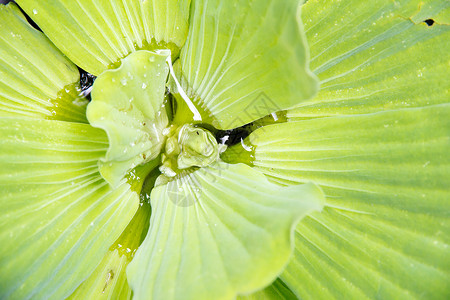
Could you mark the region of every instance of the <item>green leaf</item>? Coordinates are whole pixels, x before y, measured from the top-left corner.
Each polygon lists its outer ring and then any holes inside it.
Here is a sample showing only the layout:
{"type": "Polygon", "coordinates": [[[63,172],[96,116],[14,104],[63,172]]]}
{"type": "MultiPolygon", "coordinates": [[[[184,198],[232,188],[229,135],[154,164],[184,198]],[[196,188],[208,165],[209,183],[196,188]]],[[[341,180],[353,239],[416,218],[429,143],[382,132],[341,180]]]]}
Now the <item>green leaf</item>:
{"type": "Polygon", "coordinates": [[[163,107],[165,84],[169,70],[166,60],[170,55],[169,51],[159,54],[142,50],[131,54],[123,60],[120,68],[106,71],[95,80],[92,93],[92,100],[87,109],[87,117],[92,126],[104,129],[108,135],[109,141],[109,148],[105,156],[99,163],[100,173],[112,186],[116,186],[129,170],[141,164],[151,161],[158,156],[165,141],[162,131],[168,124],[167,116],[163,107]]]}
{"type": "Polygon", "coordinates": [[[355,0],[331,1],[322,1],[312,0],[303,6],[306,33],[311,51],[311,68],[321,81],[321,88],[318,96],[302,104],[299,108],[288,113],[288,117],[295,119],[311,117],[368,113],[393,109],[431,105],[448,102],[449,97],[448,78],[448,63],[450,59],[450,53],[447,48],[450,37],[450,26],[435,24],[430,27],[423,21],[450,7],[450,1],[399,1],[383,0],[364,2],[355,0]]]}
{"type": "Polygon", "coordinates": [[[233,299],[239,293],[248,293],[264,287],[275,279],[285,265],[291,253],[291,236],[293,227],[305,214],[322,208],[322,192],[313,184],[293,186],[285,188],[269,183],[265,177],[244,164],[230,165],[223,163],[216,163],[153,189],[151,196],[152,212],[149,231],[147,236],[127,270],[128,280],[137,299],[233,299]]]}
{"type": "Polygon", "coordinates": [[[184,43],[187,35],[189,14],[190,0],[168,0],[164,1],[156,0],[135,1],[131,0],[113,0],[109,1],[87,0],[80,1],[66,0],[50,0],[46,1],[20,0],[19,4],[61,51],[65,54],[77,65],[93,74],[98,75],[108,68],[116,66],[120,59],[132,52],[139,49],[170,49],[175,57],[184,43]]]}
{"type": "Polygon", "coordinates": [[[238,127],[277,111],[289,108],[314,96],[317,90],[317,81],[308,68],[308,52],[299,16],[299,0],[258,0],[252,1],[202,0],[192,2],[191,21],[188,38],[181,54],[181,67],[182,73],[178,74],[183,88],[187,94],[199,107],[204,119],[220,129],[230,129],[238,127]]]}
{"type": "Polygon", "coordinates": [[[132,218],[139,205],[138,192],[142,183],[142,174],[149,170],[137,171],[132,180],[123,179],[116,189],[112,190],[98,172],[97,160],[105,154],[108,144],[106,136],[102,130],[93,128],[86,124],[41,120],[27,120],[1,117],[0,122],[0,198],[0,269],[0,299],[37,299],[48,298],[61,299],[70,295],[73,291],[96,267],[111,245],[119,236],[132,218]]]}
{"type": "Polygon", "coordinates": [[[125,271],[129,261],[125,255],[121,255],[117,249],[108,251],[98,266],[88,279],[86,279],[67,300],[75,299],[117,299],[124,300],[132,298],[132,291],[128,285],[125,271]]]}
{"type": "Polygon", "coordinates": [[[304,299],[338,298],[343,295],[349,298],[366,299],[380,298],[385,299],[417,298],[444,299],[450,295],[450,260],[448,254],[450,239],[450,227],[448,179],[450,175],[450,158],[448,151],[450,144],[450,103],[428,107],[405,109],[365,115],[329,117],[280,124],[264,127],[252,133],[246,142],[255,146],[253,166],[277,183],[284,184],[295,184],[312,181],[320,185],[327,197],[326,207],[322,213],[309,216],[298,225],[295,233],[296,247],[293,258],[280,277],[298,297],[304,299]]]}
{"type": "MultiPolygon", "coordinates": [[[[416,24],[422,23],[424,26],[423,22],[428,19],[432,19],[439,24],[444,24],[449,25],[450,15],[449,17],[450,7],[450,3],[446,0],[435,0],[431,1],[430,0],[426,1],[415,1],[405,2],[405,4],[409,4],[409,7],[411,7],[411,11],[410,15],[413,15],[409,18],[416,24]]],[[[430,27],[431,25],[426,24],[430,27]]]]}
{"type": "Polygon", "coordinates": [[[0,117],[22,117],[43,119],[54,119],[81,122],[86,122],[85,111],[87,102],[79,95],[79,73],[77,68],[40,32],[31,27],[14,2],[7,5],[0,5],[0,117]]]}
{"type": "Polygon", "coordinates": [[[279,278],[273,284],[265,288],[265,289],[249,295],[236,297],[239,300],[296,300],[297,298],[285,285],[279,278]]]}
{"type": "Polygon", "coordinates": [[[138,247],[145,237],[147,233],[149,225],[149,220],[151,212],[150,204],[146,201],[140,203],[140,206],[132,220],[121,235],[118,240],[116,240],[95,270],[76,290],[68,299],[118,299],[122,300],[127,299],[131,299],[132,291],[127,282],[126,271],[126,267],[133,257],[138,247]]]}

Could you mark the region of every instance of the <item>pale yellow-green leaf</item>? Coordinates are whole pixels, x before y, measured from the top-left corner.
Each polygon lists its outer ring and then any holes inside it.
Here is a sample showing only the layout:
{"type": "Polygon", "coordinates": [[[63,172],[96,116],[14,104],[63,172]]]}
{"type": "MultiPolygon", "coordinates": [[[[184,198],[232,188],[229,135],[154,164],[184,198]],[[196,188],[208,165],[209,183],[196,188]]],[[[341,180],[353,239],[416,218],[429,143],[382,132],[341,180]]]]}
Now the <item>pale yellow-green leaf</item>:
{"type": "Polygon", "coordinates": [[[248,295],[242,296],[237,297],[238,300],[297,300],[297,298],[285,285],[279,278],[274,283],[262,290],[248,295]]]}
{"type": "Polygon", "coordinates": [[[284,187],[268,182],[264,175],[243,164],[230,165],[221,162],[200,169],[154,189],[151,194],[152,216],[150,220],[150,228],[147,236],[127,270],[128,279],[133,291],[135,299],[234,299],[237,294],[243,293],[247,294],[264,287],[273,281],[286,264],[292,249],[291,238],[293,226],[305,215],[322,207],[322,192],[313,184],[284,187]]]}
{"type": "Polygon", "coordinates": [[[437,24],[428,27],[423,21],[450,8],[450,1],[405,1],[378,0],[374,1],[342,0],[326,1],[310,0],[303,7],[303,18],[311,54],[311,68],[320,80],[321,87],[318,95],[310,101],[302,104],[296,109],[288,113],[288,117],[295,119],[336,115],[344,115],[375,112],[401,108],[418,107],[448,102],[450,98],[448,72],[450,61],[450,51],[448,51],[448,40],[450,40],[450,26],[437,24]]]}
{"type": "Polygon", "coordinates": [[[87,102],[79,95],[79,73],[75,65],[70,62],[42,33],[32,28],[17,6],[13,2],[6,5],[0,5],[0,117],[22,117],[42,119],[54,119],[81,122],[86,122],[85,111],[87,102]]]}
{"type": "Polygon", "coordinates": [[[120,68],[106,71],[97,78],[93,86],[92,99],[87,108],[87,117],[91,125],[105,130],[109,140],[109,147],[105,157],[100,160],[99,165],[100,173],[112,186],[116,186],[129,170],[137,166],[148,162],[154,159],[160,154],[165,138],[162,133],[164,128],[169,124],[163,103],[165,91],[165,84],[169,70],[166,61],[170,55],[168,51],[161,54],[144,50],[140,50],[131,54],[124,59],[120,68]]]}
{"type": "Polygon", "coordinates": [[[88,277],[107,252],[112,243],[118,238],[133,216],[139,205],[140,173],[136,172],[132,181],[122,180],[116,189],[112,190],[98,172],[97,160],[104,155],[108,146],[107,138],[103,131],[84,124],[43,120],[30,120],[10,118],[0,118],[0,207],[0,277],[0,299],[62,299],[70,295],[77,286],[88,277]]]}
{"type": "Polygon", "coordinates": [[[106,1],[92,0],[48,0],[44,1],[28,0],[17,0],[19,4],[61,51],[65,54],[76,64],[90,73],[98,75],[108,68],[116,66],[122,58],[139,49],[170,49],[175,57],[184,43],[187,35],[189,15],[190,0],[110,0],[106,1]]]}
{"type": "Polygon", "coordinates": [[[84,281],[68,299],[91,299],[95,300],[102,299],[121,299],[119,300],[131,299],[132,295],[132,291],[128,284],[126,276],[126,268],[133,257],[138,247],[145,237],[149,226],[149,220],[151,212],[150,204],[145,199],[141,199],[140,205],[135,215],[121,235],[113,244],[93,273],[84,281]]]}
{"type": "Polygon", "coordinates": [[[450,158],[448,151],[450,144],[450,103],[422,108],[404,109],[364,115],[327,117],[267,126],[253,132],[245,143],[255,145],[253,166],[275,182],[288,185],[312,181],[318,184],[327,196],[326,206],[322,213],[311,214],[297,226],[295,235],[296,245],[294,255],[280,278],[302,299],[325,299],[338,298],[372,299],[376,298],[389,299],[413,298],[444,299],[449,297],[450,267],[449,250],[450,236],[448,179],[450,175],[450,158]]]}
{"type": "Polygon", "coordinates": [[[314,96],[317,91],[317,80],[308,69],[308,52],[300,19],[299,0],[257,0],[253,1],[241,0],[234,1],[224,0],[201,0],[192,2],[189,35],[180,57],[182,72],[178,74],[181,83],[187,94],[198,107],[205,121],[220,129],[232,129],[253,121],[280,110],[290,108],[314,96]]]}
{"type": "Polygon", "coordinates": [[[125,255],[121,255],[117,249],[109,250],[95,270],[77,289],[68,299],[90,299],[94,300],[101,299],[117,299],[124,300],[132,298],[132,292],[128,285],[125,271],[129,261],[125,255]]]}

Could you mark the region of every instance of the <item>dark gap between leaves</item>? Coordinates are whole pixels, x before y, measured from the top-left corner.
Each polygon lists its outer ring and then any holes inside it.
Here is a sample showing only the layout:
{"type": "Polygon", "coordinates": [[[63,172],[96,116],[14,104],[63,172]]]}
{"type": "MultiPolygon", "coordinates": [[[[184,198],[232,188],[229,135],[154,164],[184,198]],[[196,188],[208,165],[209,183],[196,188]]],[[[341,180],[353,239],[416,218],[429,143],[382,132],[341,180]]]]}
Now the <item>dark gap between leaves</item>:
{"type": "Polygon", "coordinates": [[[82,69],[78,67],[78,68],[80,75],[80,86],[82,93],[87,100],[91,101],[91,93],[92,87],[96,78],[97,77],[93,75],[82,69]]]}
{"type": "Polygon", "coordinates": [[[432,19],[428,19],[423,22],[425,23],[429,26],[434,26],[432,25],[436,22],[432,19]]]}
{"type": "Polygon", "coordinates": [[[6,5],[11,2],[15,3],[23,14],[30,25],[37,30],[41,32],[43,31],[39,28],[39,27],[28,15],[19,5],[16,1],[6,0],[0,0],[0,4],[2,4],[6,5]]]}
{"type": "Polygon", "coordinates": [[[252,123],[251,123],[235,129],[229,130],[221,130],[217,131],[215,136],[218,143],[227,145],[228,147],[241,143],[241,140],[243,140],[250,135],[251,131],[252,123]]]}

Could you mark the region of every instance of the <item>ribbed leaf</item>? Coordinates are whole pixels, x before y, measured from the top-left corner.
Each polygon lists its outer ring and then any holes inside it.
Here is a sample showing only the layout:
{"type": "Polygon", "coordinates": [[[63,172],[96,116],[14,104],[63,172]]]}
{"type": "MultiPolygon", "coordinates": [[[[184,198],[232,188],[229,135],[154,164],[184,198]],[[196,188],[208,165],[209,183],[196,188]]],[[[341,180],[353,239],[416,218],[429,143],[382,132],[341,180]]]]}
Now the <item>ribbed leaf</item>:
{"type": "Polygon", "coordinates": [[[279,110],[290,108],[313,96],[317,90],[317,81],[308,69],[307,56],[307,49],[299,16],[299,0],[257,0],[253,1],[241,0],[237,1],[219,0],[202,0],[193,2],[191,13],[191,22],[188,38],[181,55],[181,83],[187,93],[200,108],[206,121],[221,129],[229,129],[238,127],[279,110]]]}
{"type": "Polygon", "coordinates": [[[103,259],[89,278],[84,281],[68,299],[117,299],[124,300],[133,298],[131,289],[128,285],[126,275],[126,268],[129,262],[125,255],[121,255],[117,249],[107,252],[103,259]]]}
{"type": "Polygon", "coordinates": [[[291,235],[293,226],[306,214],[312,211],[322,209],[322,195],[319,189],[313,184],[295,186],[284,188],[271,183],[260,173],[243,164],[231,165],[223,163],[216,163],[161,186],[156,187],[151,193],[152,215],[149,232],[147,236],[127,270],[127,275],[136,299],[233,299],[237,293],[248,293],[266,286],[280,273],[291,253],[291,235]]]}
{"type": "MultiPolygon", "coordinates": [[[[414,262],[417,256],[428,265],[428,259],[436,264],[449,265],[442,253],[448,244],[448,237],[441,235],[440,219],[433,216],[442,204],[427,204],[422,197],[434,199],[429,193],[435,184],[442,183],[441,174],[449,173],[444,164],[437,172],[423,174],[428,163],[410,159],[409,141],[405,136],[403,149],[395,151],[399,157],[404,151],[404,164],[408,164],[414,175],[409,187],[409,195],[402,195],[404,189],[396,179],[406,173],[389,160],[375,163],[372,159],[391,155],[388,145],[380,145],[371,156],[351,164],[366,148],[360,148],[352,131],[348,130],[348,140],[341,145],[349,144],[351,153],[347,158],[341,149],[328,149],[327,140],[334,141],[335,126],[317,121],[313,132],[306,134],[322,145],[311,147],[302,139],[288,145],[295,147],[304,142],[301,149],[294,153],[280,148],[275,149],[264,162],[266,172],[272,179],[285,183],[322,178],[325,173],[330,187],[321,186],[329,195],[327,204],[338,209],[326,208],[320,217],[306,219],[297,229],[299,245],[293,259],[283,277],[302,299],[354,297],[359,298],[397,298],[401,295],[416,296],[450,294],[443,284],[449,275],[441,273],[446,267],[430,272],[432,277],[416,286],[417,282],[428,276],[420,272],[421,265],[414,262]],[[370,169],[372,174],[356,178],[347,176],[345,170],[356,172],[361,169],[366,171],[370,169]],[[423,208],[423,218],[410,229],[412,223],[417,221],[409,211],[423,208]],[[402,252],[409,248],[414,248],[415,257],[402,252]],[[375,201],[393,206],[381,209],[375,201]],[[371,189],[364,188],[370,181],[374,183],[371,189]],[[368,202],[364,208],[359,207],[362,201],[368,202]],[[447,242],[442,245],[435,236],[447,242]],[[414,180],[423,182],[414,187],[414,180]],[[369,223],[366,209],[372,216],[369,223]],[[292,162],[287,162],[287,156],[292,156],[292,162]],[[403,196],[398,205],[398,193],[403,196]],[[342,256],[335,255],[345,249],[342,256]],[[344,185],[339,178],[347,179],[344,185]],[[401,256],[400,263],[394,260],[401,256]]],[[[373,1],[369,3],[358,1],[310,1],[303,8],[305,28],[312,54],[311,67],[321,80],[321,89],[318,96],[287,114],[291,121],[314,117],[368,113],[404,107],[431,105],[448,102],[448,86],[445,74],[449,58],[445,45],[449,37],[448,26],[435,26],[445,23],[443,17],[450,6],[448,1],[373,1]],[[422,21],[432,18],[436,23],[431,27],[422,21]]],[[[372,131],[366,130],[364,134],[371,145],[384,141],[383,133],[370,142],[372,131]]],[[[427,150],[441,145],[422,145],[421,149],[423,156],[433,157],[435,152],[427,150]]],[[[295,127],[302,128],[298,134],[290,127],[290,135],[303,135],[305,122],[295,127]]],[[[245,161],[251,161],[251,155],[241,149],[235,152],[243,155],[245,161]]],[[[441,129],[431,121],[427,130],[441,129]]],[[[274,136],[280,137],[282,132],[273,128],[274,136]]],[[[412,120],[421,121],[422,116],[418,113],[412,120]]],[[[265,132],[260,130],[254,136],[264,136],[265,132]]],[[[440,190],[440,202],[446,200],[440,190]]],[[[441,223],[442,228],[448,228],[448,223],[441,223]]],[[[390,128],[393,135],[402,136],[390,128]]],[[[287,140],[279,144],[288,147],[287,140]]],[[[353,125],[358,128],[359,122],[355,120],[353,125]]]]}
{"type": "Polygon", "coordinates": [[[275,282],[263,290],[249,295],[236,297],[239,300],[253,300],[251,299],[258,300],[296,300],[297,298],[284,284],[279,278],[275,282]]]}
{"type": "Polygon", "coordinates": [[[74,63],[93,74],[98,75],[108,68],[118,63],[121,58],[138,49],[147,49],[166,48],[171,49],[175,58],[184,43],[187,35],[190,0],[147,0],[143,1],[123,0],[100,1],[96,0],[49,0],[45,1],[25,0],[18,0],[19,4],[63,53],[67,55],[74,63]]]}
{"type": "Polygon", "coordinates": [[[246,143],[254,144],[254,167],[261,171],[274,181],[283,184],[294,184],[311,181],[320,185],[327,196],[326,208],[319,214],[312,214],[296,227],[296,249],[293,258],[280,278],[302,299],[354,298],[361,299],[375,299],[423,298],[444,299],[450,295],[450,260],[448,254],[450,236],[448,179],[450,175],[450,158],[448,151],[450,144],[450,104],[413,108],[366,115],[332,117],[285,123],[264,127],[252,133],[246,143]]]}
{"type": "Polygon", "coordinates": [[[23,15],[13,2],[7,5],[0,5],[0,117],[20,117],[54,119],[81,122],[86,122],[85,111],[87,102],[79,95],[79,73],[76,67],[40,32],[31,27],[23,15]]]}
{"type": "Polygon", "coordinates": [[[68,296],[95,268],[105,254],[112,243],[116,240],[132,218],[139,204],[138,194],[133,190],[138,190],[140,182],[138,172],[132,185],[125,180],[113,191],[98,173],[97,160],[105,154],[108,145],[106,136],[102,130],[93,128],[89,125],[55,121],[2,118],[0,122],[0,208],[0,271],[0,298],[21,299],[39,299],[48,298],[61,299],[68,296]]]}
{"type": "Polygon", "coordinates": [[[69,298],[70,299],[121,299],[119,300],[131,299],[132,291],[127,282],[126,273],[126,268],[133,257],[138,247],[145,237],[149,226],[149,220],[151,212],[150,204],[147,201],[141,202],[138,210],[130,223],[118,239],[114,243],[94,272],[85,280],[69,298]]]}
{"type": "Polygon", "coordinates": [[[116,186],[128,171],[138,165],[151,161],[158,156],[165,141],[162,131],[168,124],[167,116],[163,105],[165,90],[165,84],[169,70],[166,60],[170,57],[170,52],[163,54],[158,54],[149,51],[141,50],[130,55],[124,59],[120,68],[104,72],[95,81],[92,94],[92,101],[88,104],[87,116],[91,125],[105,130],[109,139],[109,147],[106,155],[99,164],[101,174],[112,186],[116,186]]]}
{"type": "Polygon", "coordinates": [[[306,32],[311,51],[311,69],[321,80],[321,88],[318,96],[287,115],[292,118],[300,118],[333,115],[343,115],[374,112],[407,107],[418,107],[449,102],[448,66],[450,57],[447,44],[450,39],[450,26],[437,24],[429,26],[423,21],[433,17],[450,8],[450,2],[445,0],[427,1],[400,1],[380,0],[374,1],[342,0],[326,1],[310,0],[303,8],[306,32]]]}

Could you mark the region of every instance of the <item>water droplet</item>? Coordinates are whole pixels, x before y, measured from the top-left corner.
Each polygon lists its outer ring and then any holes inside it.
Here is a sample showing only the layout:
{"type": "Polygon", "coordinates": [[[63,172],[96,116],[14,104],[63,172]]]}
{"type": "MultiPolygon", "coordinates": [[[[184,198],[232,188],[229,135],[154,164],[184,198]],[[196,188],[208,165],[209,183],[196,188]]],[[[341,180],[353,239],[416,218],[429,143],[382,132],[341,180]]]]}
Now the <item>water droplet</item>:
{"type": "Polygon", "coordinates": [[[148,86],[144,83],[142,83],[142,89],[146,89],[147,87],[148,86]]]}
{"type": "Polygon", "coordinates": [[[122,78],[120,81],[123,86],[126,86],[127,84],[127,79],[126,78],[122,78]]]}
{"type": "Polygon", "coordinates": [[[38,14],[38,13],[37,9],[33,9],[33,13],[34,15],[38,14]]]}
{"type": "Polygon", "coordinates": [[[154,62],[155,61],[155,57],[153,56],[152,55],[149,59],[150,62],[154,62]]]}

